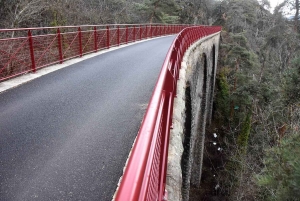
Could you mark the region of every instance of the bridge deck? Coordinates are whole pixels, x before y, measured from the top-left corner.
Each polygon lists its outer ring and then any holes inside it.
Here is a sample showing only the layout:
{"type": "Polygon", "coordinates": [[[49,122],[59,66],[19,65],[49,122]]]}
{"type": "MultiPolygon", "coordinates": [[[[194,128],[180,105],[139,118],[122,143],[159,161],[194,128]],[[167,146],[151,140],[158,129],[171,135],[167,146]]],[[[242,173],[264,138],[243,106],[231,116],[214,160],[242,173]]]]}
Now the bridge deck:
{"type": "Polygon", "coordinates": [[[111,200],[129,152],[138,131],[142,118],[156,81],[165,56],[174,37],[166,37],[145,42],[120,49],[80,62],[69,67],[59,70],[0,94],[0,200],[102,200],[111,200]]]}

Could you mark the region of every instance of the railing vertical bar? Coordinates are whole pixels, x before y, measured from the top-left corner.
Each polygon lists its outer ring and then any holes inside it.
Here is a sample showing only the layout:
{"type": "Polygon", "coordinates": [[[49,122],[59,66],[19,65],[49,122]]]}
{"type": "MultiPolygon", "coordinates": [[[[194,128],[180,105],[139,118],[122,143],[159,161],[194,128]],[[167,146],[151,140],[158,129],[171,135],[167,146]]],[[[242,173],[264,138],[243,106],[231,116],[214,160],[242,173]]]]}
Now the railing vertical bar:
{"type": "Polygon", "coordinates": [[[33,42],[32,38],[32,34],[30,30],[28,32],[28,37],[30,52],[31,62],[31,66],[32,72],[36,72],[36,66],[34,54],[33,42]]]}
{"type": "Polygon", "coordinates": [[[163,35],[162,32],[163,27],[160,25],[159,28],[159,34],[162,35],[163,35]]]}
{"type": "Polygon", "coordinates": [[[109,26],[106,27],[107,37],[107,49],[111,48],[110,47],[110,31],[109,26]]]}
{"type": "Polygon", "coordinates": [[[145,30],[146,34],[145,38],[147,39],[148,37],[148,33],[147,26],[148,28],[147,24],[145,30]]]}
{"type": "Polygon", "coordinates": [[[79,56],[82,57],[82,34],[80,26],[78,29],[79,44],[79,56]]]}
{"type": "Polygon", "coordinates": [[[128,44],[128,26],[126,26],[126,44],[128,44]]]}
{"type": "Polygon", "coordinates": [[[59,59],[61,65],[63,63],[63,59],[62,46],[61,35],[59,27],[57,30],[58,45],[59,59]]]}
{"type": "Polygon", "coordinates": [[[97,33],[97,29],[95,25],[94,27],[94,51],[97,52],[98,50],[98,46],[97,33]]]}
{"type": "Polygon", "coordinates": [[[120,46],[120,27],[118,25],[117,30],[117,34],[118,46],[120,46]]]}
{"type": "Polygon", "coordinates": [[[140,35],[139,34],[140,39],[139,40],[143,39],[142,38],[142,30],[141,25],[139,25],[140,35]]]}
{"type": "Polygon", "coordinates": [[[133,29],[133,42],[135,42],[136,36],[136,26],[134,26],[133,29]]]}

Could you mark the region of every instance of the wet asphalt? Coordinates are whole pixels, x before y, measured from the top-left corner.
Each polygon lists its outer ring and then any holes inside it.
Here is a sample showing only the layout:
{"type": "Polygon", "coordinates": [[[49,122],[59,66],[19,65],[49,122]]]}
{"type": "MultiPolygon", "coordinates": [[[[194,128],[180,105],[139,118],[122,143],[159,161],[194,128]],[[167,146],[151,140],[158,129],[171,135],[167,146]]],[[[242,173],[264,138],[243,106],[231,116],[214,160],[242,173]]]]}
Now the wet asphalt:
{"type": "Polygon", "coordinates": [[[150,98],[160,71],[164,59],[174,37],[172,36],[144,42],[103,54],[51,73],[0,94],[0,201],[29,201],[36,200],[45,201],[59,200],[64,201],[75,200],[102,201],[111,200],[122,172],[127,158],[141,123],[148,102],[150,98]]]}

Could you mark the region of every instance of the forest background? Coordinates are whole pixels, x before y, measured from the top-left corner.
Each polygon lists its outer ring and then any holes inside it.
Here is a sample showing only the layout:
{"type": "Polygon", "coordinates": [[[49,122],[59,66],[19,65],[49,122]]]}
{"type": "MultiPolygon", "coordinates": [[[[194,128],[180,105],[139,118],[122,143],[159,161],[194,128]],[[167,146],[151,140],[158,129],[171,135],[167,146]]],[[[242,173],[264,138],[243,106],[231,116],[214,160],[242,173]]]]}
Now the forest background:
{"type": "Polygon", "coordinates": [[[37,27],[91,24],[154,23],[171,23],[217,25],[223,26],[219,56],[217,86],[215,97],[213,126],[220,136],[219,143],[222,148],[222,152],[218,153],[218,168],[214,168],[214,177],[212,183],[217,184],[218,188],[213,188],[200,196],[214,196],[223,200],[299,200],[300,196],[300,107],[300,55],[299,0],[287,0],[277,6],[271,14],[270,9],[270,1],[264,0],[149,0],[0,0],[0,28],[37,27]]]}

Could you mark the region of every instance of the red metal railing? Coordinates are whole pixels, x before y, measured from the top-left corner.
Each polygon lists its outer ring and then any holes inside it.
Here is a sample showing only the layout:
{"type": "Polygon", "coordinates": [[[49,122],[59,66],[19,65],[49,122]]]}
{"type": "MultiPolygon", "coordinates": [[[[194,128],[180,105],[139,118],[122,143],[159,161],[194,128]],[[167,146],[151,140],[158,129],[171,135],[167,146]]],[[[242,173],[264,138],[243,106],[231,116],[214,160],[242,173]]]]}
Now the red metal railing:
{"type": "MultiPolygon", "coordinates": [[[[142,125],[140,129],[121,182],[115,198],[116,201],[160,201],[166,199],[165,189],[166,179],[167,158],[169,138],[171,123],[174,97],[176,92],[176,86],[179,75],[179,70],[184,53],[189,46],[197,40],[208,35],[221,31],[221,27],[216,27],[201,26],[186,28],[179,33],[173,43],[169,50],[165,60],[145,115],[142,125]]],[[[151,34],[156,35],[158,31],[152,30],[151,34]]]]}
{"type": "Polygon", "coordinates": [[[0,30],[0,81],[1,81],[29,72],[35,72],[37,69],[57,63],[62,63],[66,60],[111,47],[153,37],[172,34],[180,32],[177,36],[169,50],[163,66],[141,127],[139,132],[116,196],[117,201],[125,201],[163,200],[165,196],[166,173],[169,136],[170,130],[174,97],[176,92],[176,86],[181,62],[184,53],[189,46],[197,40],[203,37],[221,31],[220,27],[195,26],[187,28],[187,25],[162,25],[156,24],[146,25],[118,25],[84,26],[51,27],[41,28],[9,29],[0,30]]]}
{"type": "Polygon", "coordinates": [[[80,57],[86,54],[115,46],[149,38],[177,33],[187,26],[185,25],[140,24],[136,25],[132,24],[122,25],[115,24],[113,25],[104,25],[90,26],[92,25],[78,26],[50,27],[36,28],[10,29],[0,29],[0,81],[1,81],[23,74],[30,72],[34,72],[38,69],[47,66],[58,63],[62,63],[66,60],[76,57],[80,57]]]}

